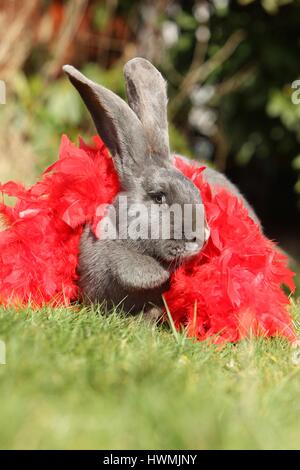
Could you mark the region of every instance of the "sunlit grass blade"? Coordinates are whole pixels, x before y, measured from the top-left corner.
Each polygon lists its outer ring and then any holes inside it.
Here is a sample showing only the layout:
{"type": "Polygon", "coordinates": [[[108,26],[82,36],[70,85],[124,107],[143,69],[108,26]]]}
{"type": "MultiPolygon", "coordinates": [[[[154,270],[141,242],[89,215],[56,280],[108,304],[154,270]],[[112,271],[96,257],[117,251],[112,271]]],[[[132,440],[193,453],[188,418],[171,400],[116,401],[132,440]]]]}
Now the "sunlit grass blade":
{"type": "Polygon", "coordinates": [[[164,296],[162,295],[163,300],[164,304],[168,317],[169,322],[173,336],[177,343],[180,343],[180,336],[176,328],[172,317],[166,301],[164,296]]]}

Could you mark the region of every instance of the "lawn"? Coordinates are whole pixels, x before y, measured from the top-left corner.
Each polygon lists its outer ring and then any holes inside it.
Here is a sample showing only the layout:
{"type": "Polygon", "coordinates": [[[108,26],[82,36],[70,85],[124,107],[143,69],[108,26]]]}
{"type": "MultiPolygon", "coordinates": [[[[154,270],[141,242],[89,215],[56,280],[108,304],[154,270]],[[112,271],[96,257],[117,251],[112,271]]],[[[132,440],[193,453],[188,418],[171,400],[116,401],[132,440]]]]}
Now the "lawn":
{"type": "MultiPolygon", "coordinates": [[[[52,310],[48,309],[33,313],[29,310],[21,312],[0,311],[0,339],[6,343],[6,365],[0,365],[0,387],[1,407],[0,448],[44,448],[173,449],[196,448],[200,449],[261,448],[300,448],[300,353],[293,351],[285,340],[246,340],[236,345],[228,345],[222,349],[203,343],[195,343],[180,335],[178,343],[168,328],[151,326],[140,318],[126,318],[116,313],[105,317],[95,310],[74,311],[65,309],[52,310]]],[[[294,306],[294,315],[300,317],[300,307],[294,306]]]]}

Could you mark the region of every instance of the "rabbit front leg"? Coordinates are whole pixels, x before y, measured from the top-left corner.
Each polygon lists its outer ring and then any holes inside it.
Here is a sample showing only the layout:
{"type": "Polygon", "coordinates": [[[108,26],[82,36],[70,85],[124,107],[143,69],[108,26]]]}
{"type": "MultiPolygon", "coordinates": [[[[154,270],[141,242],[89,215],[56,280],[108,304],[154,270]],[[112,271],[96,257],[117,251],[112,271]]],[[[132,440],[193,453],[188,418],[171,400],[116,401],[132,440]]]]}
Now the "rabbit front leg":
{"type": "Polygon", "coordinates": [[[158,305],[162,304],[161,293],[167,289],[170,274],[158,261],[127,246],[125,241],[117,240],[101,240],[96,238],[88,227],[84,231],[81,239],[78,270],[80,291],[84,300],[93,303],[100,303],[104,302],[111,307],[118,305],[122,306],[127,311],[138,313],[142,310],[146,311],[151,304],[158,305]]]}
{"type": "Polygon", "coordinates": [[[119,253],[118,259],[114,256],[115,263],[112,267],[112,276],[116,283],[120,286],[120,290],[127,294],[123,304],[124,308],[132,313],[138,313],[142,311],[145,319],[151,323],[157,323],[163,314],[162,305],[162,293],[169,288],[168,282],[170,276],[170,272],[164,269],[158,261],[151,257],[123,247],[123,251],[119,253]]]}
{"type": "Polygon", "coordinates": [[[150,290],[154,289],[164,284],[168,281],[170,274],[156,259],[126,247],[126,245],[121,243],[113,242],[112,249],[116,250],[117,246],[117,252],[112,253],[111,260],[112,261],[111,268],[113,277],[118,280],[123,287],[131,291],[150,290]]]}
{"type": "Polygon", "coordinates": [[[163,318],[164,312],[163,308],[158,307],[149,305],[149,308],[144,311],[143,314],[144,319],[151,324],[157,325],[161,320],[163,318]]]}

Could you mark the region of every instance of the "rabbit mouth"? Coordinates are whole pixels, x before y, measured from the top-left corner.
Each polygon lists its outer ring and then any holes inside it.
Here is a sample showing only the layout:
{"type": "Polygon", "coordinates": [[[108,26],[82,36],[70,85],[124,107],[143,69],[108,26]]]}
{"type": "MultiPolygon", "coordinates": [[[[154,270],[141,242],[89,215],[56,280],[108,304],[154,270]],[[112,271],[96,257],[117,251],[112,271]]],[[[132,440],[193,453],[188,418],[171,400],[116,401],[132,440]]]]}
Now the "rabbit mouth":
{"type": "Polygon", "coordinates": [[[194,257],[200,253],[203,248],[204,244],[200,243],[197,241],[187,241],[182,244],[174,246],[169,248],[166,255],[164,256],[166,261],[170,262],[174,262],[177,266],[183,263],[185,259],[194,257]]]}
{"type": "Polygon", "coordinates": [[[193,253],[200,251],[200,250],[202,247],[198,242],[194,242],[192,241],[190,242],[186,242],[185,245],[185,251],[192,254],[193,253]]]}
{"type": "Polygon", "coordinates": [[[204,230],[204,235],[203,240],[199,240],[195,239],[194,240],[185,242],[185,252],[187,257],[193,256],[197,255],[200,251],[202,251],[207,244],[210,237],[210,230],[207,225],[204,230]]]}
{"type": "Polygon", "coordinates": [[[205,241],[186,241],[181,247],[177,247],[172,249],[170,254],[173,255],[174,259],[177,263],[181,261],[181,264],[186,259],[188,259],[197,256],[205,247],[207,245],[208,239],[203,240],[205,241]]]}

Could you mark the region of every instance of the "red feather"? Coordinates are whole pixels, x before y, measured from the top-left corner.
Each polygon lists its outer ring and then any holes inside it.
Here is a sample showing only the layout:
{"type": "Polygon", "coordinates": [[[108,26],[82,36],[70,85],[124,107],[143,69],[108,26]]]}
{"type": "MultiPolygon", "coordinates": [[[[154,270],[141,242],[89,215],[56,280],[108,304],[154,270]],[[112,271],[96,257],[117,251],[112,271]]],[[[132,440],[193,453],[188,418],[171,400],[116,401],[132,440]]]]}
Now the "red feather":
{"type": "MultiPolygon", "coordinates": [[[[201,254],[177,270],[172,277],[170,290],[165,293],[165,298],[177,328],[186,327],[189,335],[201,340],[212,336],[215,342],[236,341],[250,334],[267,336],[282,335],[292,340],[296,339],[288,309],[289,301],[281,288],[284,283],[293,291],[293,273],[288,269],[286,257],[279,252],[274,244],[263,235],[260,229],[249,217],[247,210],[239,200],[224,189],[216,188],[212,191],[201,171],[206,167],[198,168],[177,158],[176,167],[195,183],[201,192],[212,236],[201,254]]],[[[13,208],[0,203],[0,212],[8,228],[0,232],[0,302],[4,305],[12,304],[19,305],[30,302],[35,308],[44,304],[67,305],[78,298],[76,267],[78,255],[79,240],[85,223],[90,223],[95,231],[103,212],[96,211],[99,206],[110,203],[119,191],[119,183],[110,155],[99,137],[94,137],[94,146],[88,146],[81,140],[78,148],[63,135],[58,160],[45,171],[38,183],[28,189],[17,183],[10,182],[0,186],[2,193],[16,197],[17,201],[13,208]]]]}

